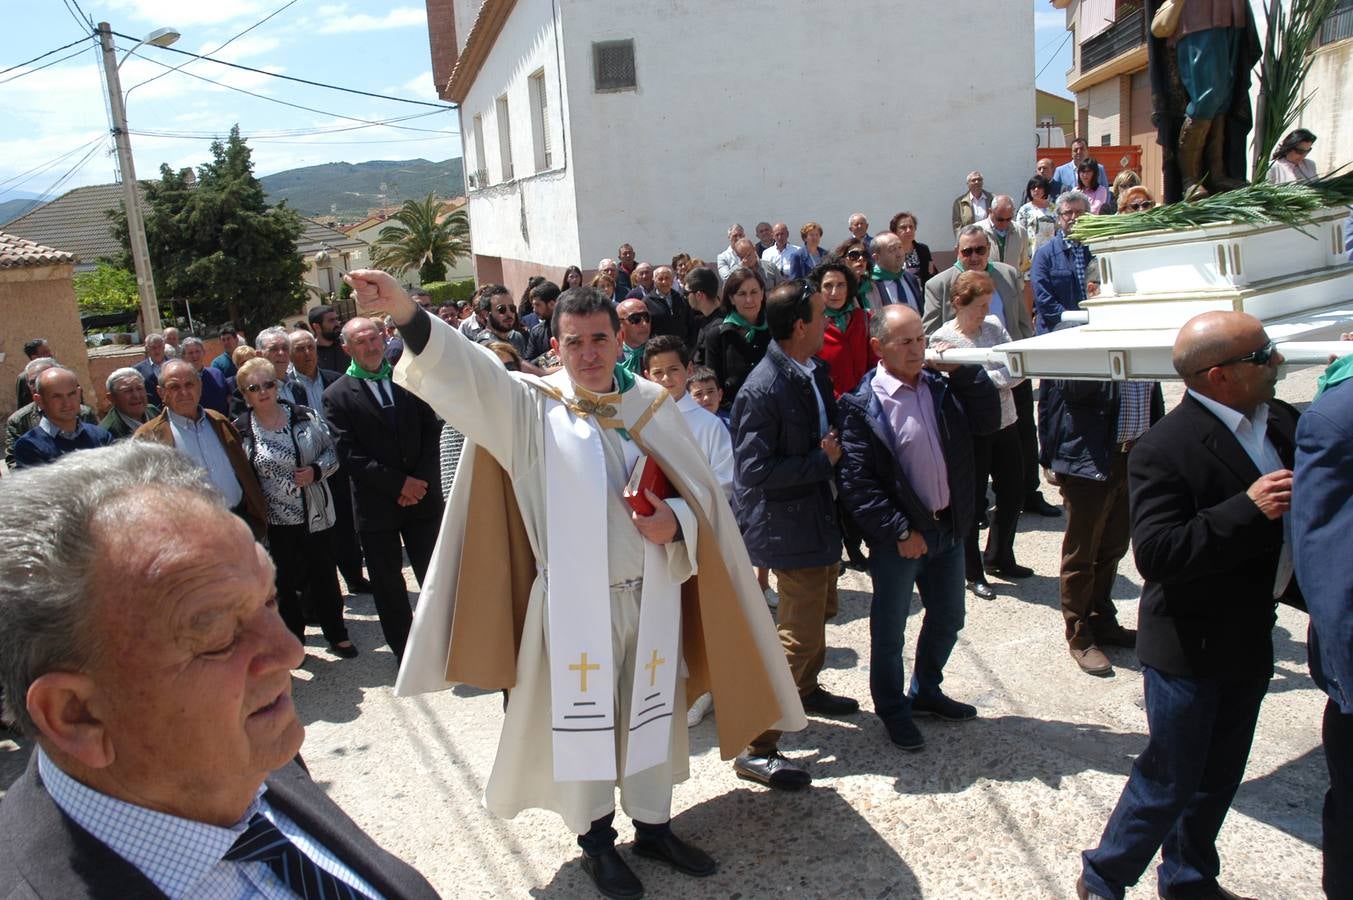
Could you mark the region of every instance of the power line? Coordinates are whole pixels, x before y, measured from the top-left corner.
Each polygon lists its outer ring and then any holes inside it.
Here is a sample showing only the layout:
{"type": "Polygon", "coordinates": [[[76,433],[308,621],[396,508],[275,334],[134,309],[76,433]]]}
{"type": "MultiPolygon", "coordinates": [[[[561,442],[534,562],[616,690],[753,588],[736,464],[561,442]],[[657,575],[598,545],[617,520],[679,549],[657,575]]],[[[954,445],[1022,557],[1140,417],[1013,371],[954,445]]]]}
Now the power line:
{"type": "MultiPolygon", "coordinates": [[[[207,53],[208,56],[219,52],[241,37],[262,25],[299,1],[297,0],[289,0],[285,4],[263,18],[231,37],[223,43],[207,53]]],[[[156,80],[192,64],[197,60],[189,59],[179,65],[136,84],[126,90],[125,95],[129,95],[132,90],[156,80]]]]}
{"type": "Polygon", "coordinates": [[[84,32],[92,32],[94,27],[92,21],[83,15],[83,9],[77,16],[78,2],[73,9],[71,0],[63,0],[63,3],[68,12],[84,32]]]}
{"type": "Polygon", "coordinates": [[[1062,42],[1035,75],[1035,82],[1053,61],[1072,35],[1072,31],[1068,31],[1062,42]]]}
{"type": "Polygon", "coordinates": [[[8,190],[12,188],[16,188],[53,167],[74,154],[104,140],[104,136],[100,136],[79,145],[54,158],[39,164],[30,169],[8,178],[0,182],[0,190],[8,190]]]}
{"type": "Polygon", "coordinates": [[[92,156],[101,149],[101,142],[92,147],[68,170],[40,195],[39,202],[45,202],[52,197],[71,178],[84,167],[92,156]]]}
{"type": "MultiPolygon", "coordinates": [[[[218,59],[169,46],[160,49],[208,61],[220,65],[264,75],[297,83],[379,99],[444,109],[457,109],[454,104],[435,103],[363,91],[297,77],[285,75],[218,59]]],[[[112,33],[119,37],[135,41],[134,37],[116,32],[112,33]]]]}
{"type": "Polygon", "coordinates": [[[81,43],[92,40],[87,36],[52,50],[51,50],[25,62],[0,70],[0,76],[9,72],[23,67],[39,61],[47,57],[81,43]]]}
{"type": "MultiPolygon", "coordinates": [[[[458,132],[448,132],[436,129],[428,129],[391,124],[390,123],[451,111],[454,107],[438,106],[432,113],[424,113],[383,121],[369,120],[305,106],[254,92],[181,69],[178,73],[225,89],[241,93],[259,99],[308,112],[361,123],[365,125],[383,125],[395,129],[438,134],[458,134],[458,132]]],[[[137,57],[166,68],[173,68],[166,64],[136,52],[137,57]]]]}
{"type": "Polygon", "coordinates": [[[40,66],[20,72],[7,78],[0,80],[0,85],[5,84],[55,65],[75,57],[85,52],[87,48],[81,48],[67,55],[40,66]]]}

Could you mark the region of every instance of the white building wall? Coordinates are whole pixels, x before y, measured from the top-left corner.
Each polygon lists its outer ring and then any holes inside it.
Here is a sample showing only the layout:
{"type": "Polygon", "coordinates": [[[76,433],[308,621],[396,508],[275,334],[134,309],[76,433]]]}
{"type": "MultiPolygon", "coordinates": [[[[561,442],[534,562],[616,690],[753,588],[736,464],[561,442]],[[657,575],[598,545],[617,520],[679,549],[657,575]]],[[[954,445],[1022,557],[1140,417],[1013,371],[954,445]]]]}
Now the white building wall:
{"type": "Polygon", "coordinates": [[[1086,135],[1092,149],[1103,144],[1102,136],[1110,135],[1109,145],[1118,144],[1120,120],[1123,110],[1118,77],[1112,77],[1091,87],[1083,92],[1085,101],[1080,104],[1087,110],[1087,124],[1086,135]]]}
{"type": "Polygon", "coordinates": [[[582,264],[589,268],[627,239],[643,259],[659,260],[683,249],[710,262],[725,245],[726,225],[739,220],[750,231],[758,219],[787,221],[795,242],[800,225],[812,219],[824,225],[827,246],[845,238],[848,215],[862,210],[875,231],[884,230],[891,214],[907,208],[920,217],[920,239],[938,250],[953,249],[950,209],[971,169],[981,169],[992,192],[1020,194],[1034,163],[1033,8],[1027,4],[968,0],[928,4],[920,27],[914,6],[890,0],[858,0],[844,16],[822,7],[804,16],[755,4],[731,4],[707,0],[561,0],[582,264]],[[591,42],[633,38],[639,86],[637,91],[597,94],[592,85],[591,42]]]}
{"type": "Polygon", "coordinates": [[[575,264],[579,259],[578,230],[571,148],[566,142],[563,123],[567,114],[567,97],[562,88],[552,0],[518,0],[461,107],[461,127],[464,138],[467,173],[483,167],[489,173],[488,186],[467,191],[475,255],[530,261],[543,265],[560,266],[575,264]],[[528,78],[543,67],[547,100],[547,125],[551,131],[552,160],[550,169],[536,173],[528,78]],[[499,149],[498,97],[508,95],[513,179],[504,181],[499,149]],[[473,117],[478,114],[483,118],[485,160],[477,160],[473,136],[473,117]]]}
{"type": "Polygon", "coordinates": [[[455,0],[453,9],[458,52],[463,52],[474,23],[480,9],[483,5],[484,0],[455,0]]]}
{"type": "Polygon", "coordinates": [[[1320,49],[1314,56],[1304,88],[1304,94],[1310,101],[1296,125],[1313,130],[1317,137],[1311,158],[1320,174],[1328,174],[1353,163],[1353,102],[1353,39],[1347,39],[1320,49]]]}

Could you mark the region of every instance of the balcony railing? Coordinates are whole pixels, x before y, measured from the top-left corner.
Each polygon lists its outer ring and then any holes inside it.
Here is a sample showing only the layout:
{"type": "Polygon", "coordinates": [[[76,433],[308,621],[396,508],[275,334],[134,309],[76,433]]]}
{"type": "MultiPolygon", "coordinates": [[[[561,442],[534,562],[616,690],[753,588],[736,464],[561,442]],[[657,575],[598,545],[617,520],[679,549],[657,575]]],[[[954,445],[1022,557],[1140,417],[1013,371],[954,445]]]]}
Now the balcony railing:
{"type": "Polygon", "coordinates": [[[1115,21],[1115,22],[1103,31],[1081,44],[1081,55],[1080,72],[1085,73],[1137,47],[1145,44],[1147,39],[1147,21],[1144,9],[1138,8],[1115,21]]]}
{"type": "Polygon", "coordinates": [[[1342,40],[1353,37],[1353,2],[1344,1],[1340,3],[1323,24],[1317,40],[1317,46],[1322,46],[1342,40]]]}

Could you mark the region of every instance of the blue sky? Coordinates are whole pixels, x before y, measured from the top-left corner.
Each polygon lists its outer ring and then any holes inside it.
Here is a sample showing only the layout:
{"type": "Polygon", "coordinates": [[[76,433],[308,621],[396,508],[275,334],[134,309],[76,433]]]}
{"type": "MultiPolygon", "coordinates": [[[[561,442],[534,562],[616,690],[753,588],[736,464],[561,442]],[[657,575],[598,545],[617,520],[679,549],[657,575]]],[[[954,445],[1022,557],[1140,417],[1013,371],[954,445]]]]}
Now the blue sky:
{"type": "MultiPolygon", "coordinates": [[[[162,162],[176,168],[198,165],[207,158],[211,134],[223,134],[237,121],[251,146],[257,174],[334,161],[423,158],[436,160],[461,155],[455,113],[317,89],[195,60],[182,71],[133,87],[166,70],[149,59],[175,66],[189,58],[148,46],[120,68],[138,178],[155,177],[162,162]],[[359,124],[337,116],[380,121],[424,112],[434,114],[403,123],[439,134],[380,126],[318,134],[286,134],[298,130],[345,128],[359,124]],[[295,110],[190,77],[184,72],[321,111],[295,110]]],[[[404,98],[434,101],[424,4],[417,0],[297,0],[268,21],[211,55],[265,70],[404,98]]],[[[115,180],[105,94],[94,48],[21,78],[22,68],[0,76],[0,124],[0,200],[12,190],[57,194],[72,187],[115,180]]],[[[283,6],[286,0],[80,0],[84,11],[95,21],[108,21],[115,31],[140,37],[163,25],[180,30],[179,48],[206,54],[283,6]]],[[[8,26],[0,36],[0,70],[80,38],[82,30],[64,0],[6,0],[8,26]]],[[[1070,53],[1062,14],[1043,0],[1032,0],[1035,12],[1035,68],[1048,64],[1037,86],[1063,94],[1070,53]]],[[[79,50],[74,47],[34,64],[40,66],[79,50]]],[[[133,43],[117,39],[124,52],[133,43]]]]}

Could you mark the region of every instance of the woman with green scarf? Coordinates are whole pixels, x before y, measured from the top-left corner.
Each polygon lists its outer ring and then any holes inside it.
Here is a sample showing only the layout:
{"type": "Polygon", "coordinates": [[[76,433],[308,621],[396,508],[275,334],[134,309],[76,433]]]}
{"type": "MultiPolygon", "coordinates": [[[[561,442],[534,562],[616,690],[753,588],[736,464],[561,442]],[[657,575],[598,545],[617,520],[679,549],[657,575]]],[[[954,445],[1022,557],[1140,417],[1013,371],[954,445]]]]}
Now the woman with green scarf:
{"type": "Polygon", "coordinates": [[[723,392],[721,411],[729,411],[738,391],[748,375],[764,355],[771,340],[764,316],[765,289],[759,274],[751,270],[739,267],[730,272],[721,289],[721,303],[722,319],[716,316],[705,328],[699,337],[695,354],[696,364],[706,366],[715,372],[723,392]]]}

